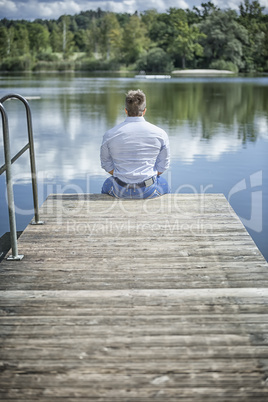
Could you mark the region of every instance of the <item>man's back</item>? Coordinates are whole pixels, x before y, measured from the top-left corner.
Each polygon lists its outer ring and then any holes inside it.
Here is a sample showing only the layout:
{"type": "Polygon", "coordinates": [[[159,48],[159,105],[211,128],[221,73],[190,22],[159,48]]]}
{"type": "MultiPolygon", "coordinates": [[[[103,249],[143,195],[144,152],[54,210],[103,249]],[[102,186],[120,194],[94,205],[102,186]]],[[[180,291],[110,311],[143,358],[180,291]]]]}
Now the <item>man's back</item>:
{"type": "Polygon", "coordinates": [[[125,198],[153,198],[166,193],[170,192],[168,184],[164,178],[159,176],[169,167],[170,152],[169,149],[169,140],[166,132],[162,129],[146,121],[144,117],[146,110],[146,98],[144,93],[140,90],[127,92],[125,104],[125,110],[127,117],[125,121],[109,130],[104,135],[101,150],[101,167],[113,176],[105,180],[102,188],[102,192],[116,197],[125,198]]]}
{"type": "Polygon", "coordinates": [[[105,133],[101,150],[101,156],[102,166],[106,171],[105,167],[108,161],[108,170],[111,166],[110,163],[112,158],[114,171],[113,175],[123,181],[130,183],[137,183],[156,175],[158,171],[163,171],[167,169],[169,160],[169,144],[168,137],[165,131],[158,127],[148,122],[142,117],[127,117],[125,121],[105,133]]]}

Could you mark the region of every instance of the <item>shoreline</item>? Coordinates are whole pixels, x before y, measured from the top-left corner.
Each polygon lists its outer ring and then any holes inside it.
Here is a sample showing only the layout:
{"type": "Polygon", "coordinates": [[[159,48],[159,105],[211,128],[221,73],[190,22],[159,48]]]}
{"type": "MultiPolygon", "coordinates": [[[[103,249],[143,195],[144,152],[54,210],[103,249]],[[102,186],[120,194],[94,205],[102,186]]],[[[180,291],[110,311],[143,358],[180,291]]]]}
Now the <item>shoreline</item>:
{"type": "Polygon", "coordinates": [[[237,74],[234,72],[229,70],[225,70],[207,69],[190,69],[188,70],[176,70],[172,71],[171,75],[220,75],[232,75],[237,74]]]}

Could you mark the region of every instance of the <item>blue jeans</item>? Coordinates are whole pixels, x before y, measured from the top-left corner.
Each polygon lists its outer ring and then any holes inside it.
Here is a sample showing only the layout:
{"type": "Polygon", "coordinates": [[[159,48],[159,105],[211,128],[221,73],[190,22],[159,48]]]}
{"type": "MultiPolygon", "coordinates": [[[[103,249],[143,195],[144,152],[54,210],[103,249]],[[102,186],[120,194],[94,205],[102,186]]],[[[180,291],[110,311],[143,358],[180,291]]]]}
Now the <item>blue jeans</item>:
{"type": "Polygon", "coordinates": [[[162,176],[157,176],[155,182],[151,186],[147,187],[141,187],[133,188],[123,187],[118,184],[112,176],[107,178],[104,183],[102,189],[102,193],[110,195],[117,198],[138,199],[153,198],[158,197],[164,194],[170,193],[170,189],[166,180],[162,176]]]}

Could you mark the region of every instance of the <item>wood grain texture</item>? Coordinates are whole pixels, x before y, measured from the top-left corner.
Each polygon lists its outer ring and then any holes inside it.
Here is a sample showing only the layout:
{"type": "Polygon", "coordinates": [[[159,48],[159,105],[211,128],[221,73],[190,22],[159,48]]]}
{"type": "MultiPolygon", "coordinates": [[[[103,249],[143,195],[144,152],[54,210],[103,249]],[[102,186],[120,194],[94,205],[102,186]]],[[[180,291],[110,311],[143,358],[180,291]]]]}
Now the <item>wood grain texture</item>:
{"type": "Polygon", "coordinates": [[[0,265],[0,335],[1,339],[0,364],[0,401],[96,401],[119,402],[150,401],[247,402],[268,400],[268,265],[223,195],[219,194],[191,195],[185,194],[164,196],[158,199],[138,201],[114,199],[106,195],[90,194],[50,195],[39,212],[45,226],[28,226],[19,240],[19,253],[26,255],[21,262],[3,261],[0,265]]]}

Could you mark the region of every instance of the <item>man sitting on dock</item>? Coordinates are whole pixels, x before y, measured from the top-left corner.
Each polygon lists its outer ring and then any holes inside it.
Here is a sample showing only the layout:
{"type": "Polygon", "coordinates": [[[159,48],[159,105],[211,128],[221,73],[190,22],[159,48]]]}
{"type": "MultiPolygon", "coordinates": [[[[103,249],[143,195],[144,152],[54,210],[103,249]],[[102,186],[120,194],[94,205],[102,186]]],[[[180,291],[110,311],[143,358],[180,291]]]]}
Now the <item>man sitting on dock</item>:
{"type": "Polygon", "coordinates": [[[102,168],[112,175],[104,183],[102,189],[102,193],[121,198],[130,198],[135,199],[154,198],[170,192],[168,184],[164,178],[160,176],[169,166],[170,156],[169,141],[167,133],[162,129],[146,121],[144,117],[146,110],[146,95],[140,90],[132,90],[127,93],[125,103],[125,111],[127,115],[125,121],[109,130],[104,135],[100,155],[102,168]]]}

